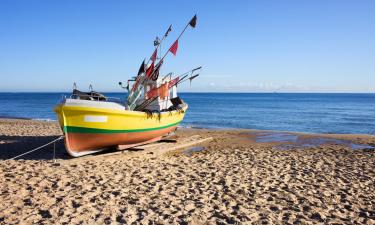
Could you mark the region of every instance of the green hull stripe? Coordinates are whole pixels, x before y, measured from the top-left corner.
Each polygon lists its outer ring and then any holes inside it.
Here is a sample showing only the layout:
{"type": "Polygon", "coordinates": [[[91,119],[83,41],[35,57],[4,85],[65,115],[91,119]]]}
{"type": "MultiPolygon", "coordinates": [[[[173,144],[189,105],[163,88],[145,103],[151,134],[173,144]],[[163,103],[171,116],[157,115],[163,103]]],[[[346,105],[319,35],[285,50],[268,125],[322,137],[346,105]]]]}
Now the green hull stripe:
{"type": "Polygon", "coordinates": [[[162,129],[167,128],[178,125],[181,121],[178,122],[164,126],[152,128],[137,129],[125,130],[110,130],[106,129],[90,128],[81,127],[69,126],[64,126],[64,132],[67,133],[123,133],[142,132],[149,131],[158,130],[162,129]]]}

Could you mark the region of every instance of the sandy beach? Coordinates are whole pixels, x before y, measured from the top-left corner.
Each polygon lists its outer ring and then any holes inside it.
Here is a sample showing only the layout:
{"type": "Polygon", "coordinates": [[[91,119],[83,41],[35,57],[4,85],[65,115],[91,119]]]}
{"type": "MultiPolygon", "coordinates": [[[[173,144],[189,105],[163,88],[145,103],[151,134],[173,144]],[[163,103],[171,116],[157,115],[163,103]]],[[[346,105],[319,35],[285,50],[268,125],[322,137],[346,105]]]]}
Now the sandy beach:
{"type": "Polygon", "coordinates": [[[7,224],[112,224],[121,223],[164,224],[316,224],[375,224],[375,150],[370,148],[355,149],[349,143],[375,146],[375,137],[366,135],[318,135],[298,134],[299,143],[280,146],[278,139],[272,142],[258,141],[259,136],[264,136],[264,131],[232,130],[179,129],[175,136],[177,143],[181,139],[194,135],[214,138],[210,141],[199,145],[201,151],[194,152],[183,149],[157,154],[140,150],[96,155],[72,159],[65,152],[63,142],[58,142],[56,146],[56,162],[53,161],[53,145],[16,160],[8,159],[57,138],[62,135],[57,123],[40,121],[0,119],[0,224],[7,224]],[[349,142],[335,143],[316,143],[322,138],[338,138],[349,142]]]}

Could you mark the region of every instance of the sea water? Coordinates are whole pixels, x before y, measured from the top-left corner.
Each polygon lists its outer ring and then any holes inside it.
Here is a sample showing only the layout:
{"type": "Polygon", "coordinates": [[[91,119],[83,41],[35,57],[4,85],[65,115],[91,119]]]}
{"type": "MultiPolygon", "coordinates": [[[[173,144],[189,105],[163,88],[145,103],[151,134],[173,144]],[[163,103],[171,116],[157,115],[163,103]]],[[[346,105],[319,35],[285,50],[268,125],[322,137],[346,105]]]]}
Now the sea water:
{"type": "MultiPolygon", "coordinates": [[[[180,97],[190,106],[181,125],[187,127],[210,128],[239,128],[304,132],[317,133],[342,133],[375,134],[375,94],[343,94],[267,93],[181,93],[180,97]]],[[[49,120],[56,120],[56,116],[53,111],[53,107],[60,101],[63,95],[70,95],[66,93],[0,93],[0,117],[10,117],[49,120]]],[[[125,99],[127,93],[106,93],[107,96],[125,99]]]]}

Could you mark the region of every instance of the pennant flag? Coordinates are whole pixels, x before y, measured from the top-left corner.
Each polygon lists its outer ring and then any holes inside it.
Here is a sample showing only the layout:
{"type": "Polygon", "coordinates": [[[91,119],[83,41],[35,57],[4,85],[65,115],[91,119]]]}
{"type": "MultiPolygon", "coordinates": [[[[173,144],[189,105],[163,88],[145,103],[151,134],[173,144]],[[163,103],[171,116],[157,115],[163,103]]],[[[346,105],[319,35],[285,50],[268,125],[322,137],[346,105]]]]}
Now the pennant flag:
{"type": "Polygon", "coordinates": [[[170,25],[168,29],[164,35],[164,37],[167,37],[169,33],[172,29],[172,25],[170,25]]]}
{"type": "Polygon", "coordinates": [[[152,62],[152,64],[147,68],[146,72],[146,76],[149,77],[150,77],[150,76],[152,73],[154,69],[154,62],[152,62]]]}
{"type": "Polygon", "coordinates": [[[169,82],[168,87],[169,88],[170,88],[177,84],[179,80],[179,77],[177,77],[175,78],[169,82]]]}
{"type": "Polygon", "coordinates": [[[177,39],[170,48],[169,50],[172,54],[176,56],[177,51],[178,47],[178,39],[177,39]]]}
{"type": "Polygon", "coordinates": [[[197,17],[195,14],[194,17],[190,20],[189,25],[194,28],[195,28],[197,19],[197,17]]]}
{"type": "Polygon", "coordinates": [[[143,73],[144,73],[145,69],[145,61],[144,59],[140,67],[138,72],[138,76],[143,73]]]}
{"type": "Polygon", "coordinates": [[[154,62],[156,60],[157,56],[157,47],[150,58],[150,60],[154,62]]]}

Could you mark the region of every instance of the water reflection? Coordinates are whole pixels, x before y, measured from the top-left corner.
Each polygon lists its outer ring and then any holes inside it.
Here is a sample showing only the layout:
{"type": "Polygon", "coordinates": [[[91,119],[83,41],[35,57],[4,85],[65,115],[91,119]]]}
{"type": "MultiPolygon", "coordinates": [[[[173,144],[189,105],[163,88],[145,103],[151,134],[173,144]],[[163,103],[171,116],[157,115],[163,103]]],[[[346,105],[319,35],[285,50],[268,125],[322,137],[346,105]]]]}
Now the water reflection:
{"type": "Polygon", "coordinates": [[[192,153],[203,151],[205,148],[202,146],[197,146],[189,148],[182,152],[184,153],[184,154],[188,156],[192,156],[194,154],[192,153]]]}
{"type": "Polygon", "coordinates": [[[348,147],[354,150],[369,149],[375,149],[375,146],[372,146],[364,144],[359,144],[352,142],[354,141],[333,138],[321,137],[308,137],[296,134],[285,133],[281,132],[263,132],[256,135],[255,141],[258,143],[275,143],[277,148],[281,149],[285,149],[285,150],[298,147],[299,148],[311,148],[321,146],[326,144],[339,145],[343,146],[348,147]]]}

